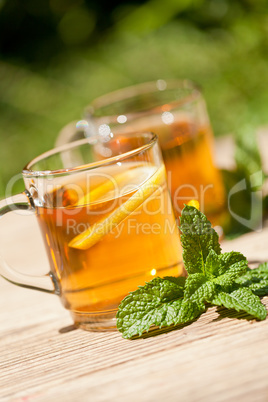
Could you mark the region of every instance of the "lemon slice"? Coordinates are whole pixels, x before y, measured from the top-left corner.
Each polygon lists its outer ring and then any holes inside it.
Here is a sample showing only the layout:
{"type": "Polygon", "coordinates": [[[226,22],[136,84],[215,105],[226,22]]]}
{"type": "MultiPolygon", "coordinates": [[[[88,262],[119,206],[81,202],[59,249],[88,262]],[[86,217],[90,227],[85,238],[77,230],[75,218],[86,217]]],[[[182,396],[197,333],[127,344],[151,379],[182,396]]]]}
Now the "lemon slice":
{"type": "Polygon", "coordinates": [[[165,169],[163,164],[159,169],[157,169],[151,177],[122,205],[112,212],[109,216],[98,222],[97,222],[85,231],[78,235],[68,243],[69,247],[76,248],[76,249],[85,250],[93,246],[112,230],[134,211],[159,188],[165,174],[165,169]]]}
{"type": "Polygon", "coordinates": [[[119,173],[108,179],[102,184],[97,187],[88,193],[84,196],[80,198],[76,204],[76,206],[81,206],[89,204],[98,201],[110,192],[114,192],[121,186],[128,183],[133,181],[133,179],[139,175],[139,171],[143,171],[145,166],[139,166],[132,169],[130,169],[123,172],[119,173]]]}
{"type": "Polygon", "coordinates": [[[188,206],[192,206],[196,208],[197,209],[199,209],[199,202],[196,200],[190,200],[187,204],[188,206]]]}

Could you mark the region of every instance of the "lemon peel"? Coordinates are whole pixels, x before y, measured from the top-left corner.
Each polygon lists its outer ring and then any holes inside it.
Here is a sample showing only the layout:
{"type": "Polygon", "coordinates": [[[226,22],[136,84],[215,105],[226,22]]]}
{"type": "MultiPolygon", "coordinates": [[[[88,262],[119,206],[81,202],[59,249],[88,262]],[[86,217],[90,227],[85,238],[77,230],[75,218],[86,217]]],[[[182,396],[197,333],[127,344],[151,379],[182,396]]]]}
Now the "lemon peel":
{"type": "Polygon", "coordinates": [[[200,206],[198,201],[196,200],[191,200],[186,204],[189,206],[195,207],[195,208],[199,210],[199,206],[200,206]]]}
{"type": "Polygon", "coordinates": [[[130,182],[133,178],[133,177],[137,176],[137,169],[141,169],[141,167],[135,167],[137,168],[130,170],[132,169],[126,170],[128,171],[121,172],[112,177],[107,179],[104,183],[95,188],[84,196],[80,198],[76,204],[76,206],[81,206],[85,205],[90,204],[99,200],[100,199],[106,194],[111,191],[116,191],[121,184],[125,182],[130,182]]]}
{"type": "Polygon", "coordinates": [[[71,240],[68,245],[70,247],[82,250],[87,250],[98,242],[118,225],[133,212],[158,189],[161,184],[163,176],[165,173],[165,168],[163,164],[127,201],[115,210],[107,217],[100,221],[95,223],[89,228],[71,240]]]}

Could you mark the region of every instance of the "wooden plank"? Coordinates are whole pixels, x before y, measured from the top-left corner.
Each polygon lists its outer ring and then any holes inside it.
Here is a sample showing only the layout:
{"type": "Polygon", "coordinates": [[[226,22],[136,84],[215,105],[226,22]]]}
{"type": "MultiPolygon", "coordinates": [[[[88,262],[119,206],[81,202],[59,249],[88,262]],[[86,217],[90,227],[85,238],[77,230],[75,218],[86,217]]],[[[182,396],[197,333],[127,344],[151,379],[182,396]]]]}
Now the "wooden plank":
{"type": "MultiPolygon", "coordinates": [[[[3,399],[28,397],[37,400],[55,400],[64,394],[64,400],[92,400],[96,401],[109,400],[149,400],[153,399],[160,400],[166,396],[173,398],[180,395],[180,400],[204,401],[231,400],[236,396],[245,400],[264,400],[261,395],[268,396],[267,379],[268,362],[266,356],[268,349],[267,332],[268,322],[254,322],[232,318],[232,314],[226,314],[226,310],[212,308],[199,319],[189,326],[153,337],[131,341],[122,339],[118,333],[89,333],[78,330],[60,334],[58,325],[54,320],[35,327],[30,327],[6,340],[1,356],[5,363],[1,365],[1,389],[0,394],[3,399]]],[[[267,297],[264,304],[268,305],[267,297]]]]}
{"type": "MultiPolygon", "coordinates": [[[[43,401],[60,399],[64,394],[64,400],[92,400],[96,401],[115,400],[161,400],[165,397],[183,400],[198,401],[233,400],[238,397],[250,401],[254,395],[255,400],[265,401],[268,396],[266,376],[268,368],[268,343],[267,339],[268,321],[261,322],[241,320],[242,315],[230,313],[223,309],[212,308],[195,322],[190,325],[153,337],[131,341],[122,339],[118,332],[101,333],[72,330],[71,320],[55,296],[40,293],[18,288],[1,280],[1,294],[6,302],[7,311],[1,310],[0,315],[2,325],[0,335],[0,397],[4,400],[21,400],[25,398],[43,401]]],[[[234,245],[236,250],[252,245],[252,256],[261,255],[268,260],[267,248],[268,228],[260,234],[248,234],[233,242],[224,243],[223,248],[228,249],[234,245]],[[257,254],[253,254],[254,246],[258,250],[257,254]]],[[[268,298],[264,298],[264,302],[268,306],[268,298]]]]}

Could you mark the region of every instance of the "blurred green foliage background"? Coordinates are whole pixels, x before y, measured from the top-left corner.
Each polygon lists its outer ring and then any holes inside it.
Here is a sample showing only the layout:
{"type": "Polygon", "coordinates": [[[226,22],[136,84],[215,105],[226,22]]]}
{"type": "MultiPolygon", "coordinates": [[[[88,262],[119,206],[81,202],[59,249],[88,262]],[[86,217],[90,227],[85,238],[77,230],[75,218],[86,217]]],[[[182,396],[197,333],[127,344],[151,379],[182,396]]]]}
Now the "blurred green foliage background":
{"type": "Polygon", "coordinates": [[[7,182],[14,175],[33,157],[53,146],[59,130],[70,121],[81,118],[83,109],[93,98],[113,90],[140,82],[162,78],[189,78],[199,83],[203,89],[215,134],[236,133],[242,126],[249,125],[253,128],[267,123],[268,85],[268,0],[152,0],[144,1],[118,0],[108,3],[101,0],[0,0],[0,134],[1,138],[0,157],[0,195],[3,196],[7,182]]]}

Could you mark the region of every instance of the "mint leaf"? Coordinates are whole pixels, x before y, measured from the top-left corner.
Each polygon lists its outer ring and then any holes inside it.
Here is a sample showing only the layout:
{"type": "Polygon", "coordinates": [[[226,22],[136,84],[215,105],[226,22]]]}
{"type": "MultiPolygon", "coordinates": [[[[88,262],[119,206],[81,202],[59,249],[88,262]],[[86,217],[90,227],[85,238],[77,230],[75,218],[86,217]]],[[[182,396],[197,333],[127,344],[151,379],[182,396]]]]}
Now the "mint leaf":
{"type": "Polygon", "coordinates": [[[243,176],[249,178],[253,174],[258,171],[262,171],[263,168],[261,155],[259,149],[256,135],[252,132],[252,128],[248,127],[244,128],[239,132],[237,132],[235,140],[236,140],[236,146],[235,159],[238,171],[242,172],[243,176]]]}
{"type": "Polygon", "coordinates": [[[221,263],[220,260],[220,255],[216,254],[217,253],[213,250],[210,250],[205,263],[205,273],[208,278],[212,279],[217,276],[219,275],[219,268],[221,263]]]}
{"type": "Polygon", "coordinates": [[[213,280],[215,284],[219,285],[221,286],[221,290],[229,291],[233,284],[236,279],[243,274],[247,272],[248,264],[246,260],[242,260],[240,261],[235,263],[230,266],[231,267],[226,267],[226,271],[224,274],[220,275],[213,280]]]}
{"type": "Polygon", "coordinates": [[[268,263],[262,263],[264,264],[260,264],[258,268],[254,269],[252,269],[248,268],[247,272],[243,275],[240,277],[236,279],[236,283],[241,285],[244,287],[248,287],[255,294],[259,296],[264,296],[268,294],[268,263]]]}
{"type": "Polygon", "coordinates": [[[240,311],[245,311],[250,315],[260,320],[264,320],[267,316],[267,312],[265,306],[261,302],[258,296],[254,295],[250,289],[246,288],[239,288],[234,290],[229,293],[223,292],[219,292],[211,301],[211,303],[219,306],[223,306],[229,309],[234,309],[239,312],[240,311]]]}
{"type": "Polygon", "coordinates": [[[228,252],[224,253],[219,256],[220,260],[219,270],[218,271],[218,275],[221,275],[227,271],[229,267],[238,262],[243,261],[247,261],[245,256],[239,252],[231,251],[233,252],[228,252]]]}
{"type": "Polygon", "coordinates": [[[201,308],[205,308],[205,301],[210,300],[213,296],[215,291],[215,287],[214,283],[201,273],[192,274],[186,279],[184,297],[186,302],[187,300],[197,303],[201,308]]]}
{"type": "Polygon", "coordinates": [[[185,206],[180,219],[181,241],[183,249],[183,261],[188,274],[201,273],[205,274],[205,262],[210,251],[214,250],[216,254],[221,254],[221,249],[219,244],[218,235],[212,227],[206,216],[194,207],[190,206],[185,206]]]}
{"type": "Polygon", "coordinates": [[[200,273],[190,274],[186,280],[184,295],[184,299],[194,302],[203,307],[205,302],[211,303],[214,297],[217,292],[224,291],[229,292],[236,279],[247,271],[247,261],[242,260],[233,264],[229,267],[225,266],[226,270],[224,274],[215,277],[213,274],[220,270],[213,269],[218,265],[220,266],[221,262],[220,257],[212,249],[208,257],[205,265],[206,275],[200,273]]]}
{"type": "Polygon", "coordinates": [[[174,325],[189,322],[201,314],[204,310],[196,303],[186,302],[183,299],[185,278],[173,278],[167,277],[165,278],[155,278],[144,286],[131,293],[121,302],[117,314],[117,327],[123,334],[123,338],[130,338],[136,335],[141,336],[143,332],[148,332],[150,327],[153,325],[160,327],[174,325]]]}
{"type": "Polygon", "coordinates": [[[224,224],[225,228],[225,234],[230,238],[234,238],[259,226],[262,220],[262,207],[266,205],[254,190],[261,187],[265,175],[263,171],[261,156],[258,148],[257,139],[251,126],[243,127],[236,135],[236,150],[235,154],[236,168],[232,171],[225,170],[221,171],[227,195],[237,184],[240,190],[232,194],[229,199],[229,212],[227,212],[226,221],[224,224]],[[246,220],[250,220],[250,227],[246,224],[246,220]],[[237,215],[245,219],[237,220],[237,215]],[[258,206],[252,208],[253,202],[258,206]]]}

